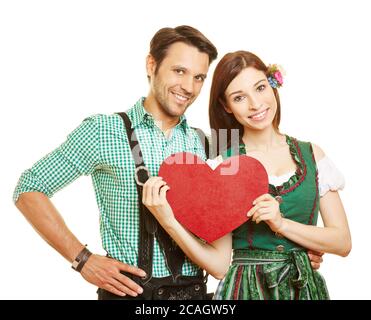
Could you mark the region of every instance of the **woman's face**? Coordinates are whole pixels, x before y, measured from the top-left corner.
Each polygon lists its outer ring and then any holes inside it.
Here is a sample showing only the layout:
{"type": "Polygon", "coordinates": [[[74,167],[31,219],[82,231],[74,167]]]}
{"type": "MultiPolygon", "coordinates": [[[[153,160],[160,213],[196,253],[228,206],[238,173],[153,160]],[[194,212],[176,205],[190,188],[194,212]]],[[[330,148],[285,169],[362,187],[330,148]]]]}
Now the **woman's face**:
{"type": "Polygon", "coordinates": [[[252,67],[248,67],[243,70],[234,78],[225,91],[225,97],[227,104],[225,108],[226,111],[233,114],[238,122],[245,127],[255,130],[261,130],[271,126],[277,109],[277,102],[272,88],[269,84],[264,72],[258,70],[252,67]]]}

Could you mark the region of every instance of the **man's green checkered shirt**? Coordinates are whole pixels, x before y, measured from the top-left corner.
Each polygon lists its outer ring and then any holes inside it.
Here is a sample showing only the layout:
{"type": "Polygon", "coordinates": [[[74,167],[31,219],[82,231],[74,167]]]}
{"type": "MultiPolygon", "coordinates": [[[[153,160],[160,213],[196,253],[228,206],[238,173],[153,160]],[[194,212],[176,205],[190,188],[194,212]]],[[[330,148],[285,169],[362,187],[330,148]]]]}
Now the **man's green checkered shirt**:
{"type": "MultiPolygon", "coordinates": [[[[36,163],[22,174],[14,193],[15,202],[21,193],[36,191],[44,193],[49,197],[82,175],[91,175],[98,205],[100,212],[100,229],[104,249],[114,258],[128,264],[137,266],[138,250],[139,217],[138,196],[134,178],[135,165],[122,119],[118,114],[111,115],[95,115],[84,120],[79,127],[73,131],[62,145],[36,163]]],[[[143,106],[143,97],[127,112],[137,136],[143,155],[144,162],[148,168],[152,176],[157,176],[160,166],[164,159],[176,152],[190,152],[196,154],[205,160],[205,153],[201,142],[196,132],[188,126],[185,116],[181,116],[179,124],[172,131],[171,138],[166,138],[162,131],[155,125],[152,115],[146,112],[143,106]]],[[[155,239],[153,263],[153,277],[162,277],[170,275],[165,263],[164,257],[155,239]]],[[[183,275],[196,275],[198,268],[187,259],[182,269],[183,275]]]]}

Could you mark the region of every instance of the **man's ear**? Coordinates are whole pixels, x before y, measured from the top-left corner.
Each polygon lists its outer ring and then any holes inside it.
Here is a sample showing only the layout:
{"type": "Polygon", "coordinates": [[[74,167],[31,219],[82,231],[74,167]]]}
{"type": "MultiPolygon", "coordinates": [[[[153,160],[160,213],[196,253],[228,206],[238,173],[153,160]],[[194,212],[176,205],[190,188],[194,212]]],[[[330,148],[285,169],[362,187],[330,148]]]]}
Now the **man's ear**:
{"type": "Polygon", "coordinates": [[[154,58],[151,54],[148,54],[146,58],[146,65],[147,75],[148,77],[152,77],[152,75],[154,75],[156,68],[156,62],[154,58]]]}

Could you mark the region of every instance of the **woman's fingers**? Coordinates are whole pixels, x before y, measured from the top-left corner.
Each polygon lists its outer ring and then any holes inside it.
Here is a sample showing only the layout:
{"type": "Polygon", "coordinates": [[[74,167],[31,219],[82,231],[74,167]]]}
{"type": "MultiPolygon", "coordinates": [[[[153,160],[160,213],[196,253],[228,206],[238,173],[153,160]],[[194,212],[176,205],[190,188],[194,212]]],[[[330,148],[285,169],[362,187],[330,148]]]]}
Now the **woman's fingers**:
{"type": "Polygon", "coordinates": [[[249,217],[253,216],[256,212],[263,208],[267,208],[272,206],[272,203],[268,201],[261,201],[251,208],[247,214],[248,218],[249,217]]]}
{"type": "Polygon", "coordinates": [[[258,208],[255,206],[254,206],[248,211],[247,216],[248,217],[249,217],[253,216],[258,208]]]}
{"type": "Polygon", "coordinates": [[[153,201],[153,188],[156,183],[160,181],[162,181],[162,177],[150,177],[146,182],[143,187],[143,193],[142,200],[145,205],[152,205],[153,201]]]}
{"type": "Polygon", "coordinates": [[[262,208],[252,216],[252,221],[255,221],[257,223],[264,220],[271,219],[272,217],[272,211],[268,208],[262,208]]]}
{"type": "Polygon", "coordinates": [[[160,200],[165,200],[166,198],[166,192],[171,188],[167,185],[163,186],[160,190],[160,200]]]}
{"type": "Polygon", "coordinates": [[[274,199],[270,194],[264,194],[260,196],[253,201],[253,205],[255,205],[260,202],[263,201],[268,201],[274,199]]]}
{"type": "Polygon", "coordinates": [[[158,180],[160,181],[156,181],[152,187],[152,205],[158,205],[160,201],[160,191],[162,188],[162,187],[166,185],[166,182],[162,180],[158,180]]]}

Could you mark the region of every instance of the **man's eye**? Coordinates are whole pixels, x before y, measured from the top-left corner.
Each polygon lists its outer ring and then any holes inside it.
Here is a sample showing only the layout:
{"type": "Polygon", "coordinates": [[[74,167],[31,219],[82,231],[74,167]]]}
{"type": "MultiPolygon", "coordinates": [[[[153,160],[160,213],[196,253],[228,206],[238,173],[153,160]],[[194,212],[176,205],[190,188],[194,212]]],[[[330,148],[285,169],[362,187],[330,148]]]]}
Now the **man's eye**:
{"type": "Polygon", "coordinates": [[[180,69],[176,69],[174,70],[177,74],[182,75],[184,74],[184,70],[180,69]]]}
{"type": "Polygon", "coordinates": [[[265,85],[260,85],[257,89],[258,92],[264,91],[266,87],[265,85]]]}
{"type": "Polygon", "coordinates": [[[204,76],[197,76],[194,78],[198,81],[203,82],[205,80],[204,76]]]}

